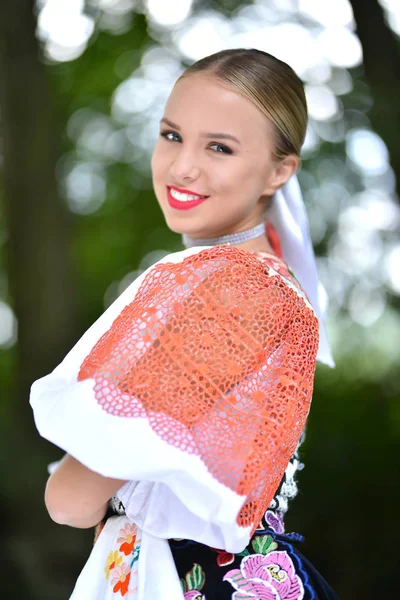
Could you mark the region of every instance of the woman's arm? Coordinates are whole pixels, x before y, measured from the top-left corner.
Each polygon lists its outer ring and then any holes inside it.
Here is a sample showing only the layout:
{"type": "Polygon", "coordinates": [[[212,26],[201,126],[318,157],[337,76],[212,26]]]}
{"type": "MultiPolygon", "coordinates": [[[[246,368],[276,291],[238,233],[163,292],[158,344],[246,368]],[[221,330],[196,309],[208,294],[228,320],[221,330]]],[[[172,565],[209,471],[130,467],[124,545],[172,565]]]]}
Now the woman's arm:
{"type": "Polygon", "coordinates": [[[106,513],[108,501],[126,481],[104,477],[90,470],[67,453],[61,461],[59,465],[48,480],[45,492],[45,504],[52,519],[57,523],[79,528],[89,528],[98,524],[106,513]]]}

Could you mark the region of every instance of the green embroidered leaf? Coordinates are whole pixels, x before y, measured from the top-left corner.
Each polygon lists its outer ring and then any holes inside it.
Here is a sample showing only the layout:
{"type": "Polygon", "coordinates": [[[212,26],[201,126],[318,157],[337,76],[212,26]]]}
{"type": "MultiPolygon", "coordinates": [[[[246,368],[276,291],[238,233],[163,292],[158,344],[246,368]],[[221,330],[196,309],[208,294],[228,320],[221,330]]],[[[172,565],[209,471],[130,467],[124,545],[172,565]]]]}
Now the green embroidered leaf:
{"type": "Polygon", "coordinates": [[[264,555],[277,549],[279,545],[273,540],[272,536],[268,535],[263,536],[257,536],[252,542],[253,549],[257,553],[264,554],[264,555]]]}
{"type": "Polygon", "coordinates": [[[201,590],[204,585],[205,581],[205,575],[200,565],[194,563],[192,570],[187,573],[186,578],[187,583],[188,591],[195,590],[201,590]]]}
{"type": "Polygon", "coordinates": [[[187,588],[186,581],[182,578],[181,577],[180,581],[182,588],[183,593],[186,593],[188,591],[187,588]]]}
{"type": "Polygon", "coordinates": [[[235,556],[239,556],[242,557],[247,556],[251,553],[246,549],[244,550],[240,553],[236,553],[235,556]]]}
{"type": "Polygon", "coordinates": [[[132,568],[135,562],[138,560],[140,551],[140,546],[136,546],[131,556],[132,556],[131,565],[130,564],[131,568],[132,568]]]}

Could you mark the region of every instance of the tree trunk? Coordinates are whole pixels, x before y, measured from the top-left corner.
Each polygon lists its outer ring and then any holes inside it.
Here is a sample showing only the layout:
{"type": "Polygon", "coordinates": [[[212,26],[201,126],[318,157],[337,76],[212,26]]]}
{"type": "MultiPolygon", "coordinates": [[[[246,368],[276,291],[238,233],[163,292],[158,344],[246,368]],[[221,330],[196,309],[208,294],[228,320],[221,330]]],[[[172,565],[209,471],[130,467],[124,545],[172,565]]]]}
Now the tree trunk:
{"type": "Polygon", "coordinates": [[[396,175],[398,196],[400,193],[400,147],[399,143],[400,127],[400,45],[385,21],[383,10],[377,0],[349,0],[352,6],[357,28],[357,33],[362,44],[364,60],[364,70],[366,78],[371,90],[374,103],[369,115],[374,129],[382,138],[388,147],[391,165],[396,175]]]}
{"type": "Polygon", "coordinates": [[[55,173],[57,154],[56,135],[45,68],[39,57],[40,52],[35,35],[36,24],[33,0],[0,1],[0,104],[4,157],[3,169],[4,211],[6,224],[8,272],[11,298],[18,322],[17,364],[14,393],[7,407],[7,422],[1,424],[0,457],[3,479],[0,507],[2,517],[0,522],[2,567],[4,574],[0,579],[0,596],[10,598],[66,598],[68,584],[59,580],[56,589],[47,584],[51,570],[62,572],[61,561],[70,562],[80,533],[52,526],[43,505],[43,491],[47,474],[43,472],[44,457],[54,456],[52,447],[38,437],[28,402],[29,390],[32,381],[53,369],[77,337],[74,295],[71,279],[68,213],[59,196],[55,173]],[[54,554],[56,534],[61,547],[54,554]]]}

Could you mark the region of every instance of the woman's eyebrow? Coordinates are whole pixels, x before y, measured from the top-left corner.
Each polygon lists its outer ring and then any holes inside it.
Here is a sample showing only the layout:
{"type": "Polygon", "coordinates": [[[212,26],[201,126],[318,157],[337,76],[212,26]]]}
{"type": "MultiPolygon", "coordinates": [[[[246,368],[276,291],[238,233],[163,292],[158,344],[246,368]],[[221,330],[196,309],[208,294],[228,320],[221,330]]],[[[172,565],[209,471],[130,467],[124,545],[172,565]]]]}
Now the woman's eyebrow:
{"type": "Polygon", "coordinates": [[[160,123],[164,123],[169,126],[179,131],[180,131],[180,127],[179,126],[168,119],[164,117],[160,120],[160,123]]]}
{"type": "MultiPolygon", "coordinates": [[[[240,141],[236,137],[231,134],[225,133],[202,133],[201,135],[204,137],[211,138],[216,139],[214,138],[223,139],[228,139],[234,141],[240,145],[240,141]]],[[[160,120],[160,123],[164,123],[169,126],[177,130],[177,131],[181,131],[179,126],[168,119],[164,117],[160,120]]]]}
{"type": "Polygon", "coordinates": [[[237,143],[238,144],[240,144],[240,141],[236,137],[231,134],[223,133],[209,133],[205,134],[205,133],[201,135],[208,138],[217,139],[224,139],[231,140],[237,143]]]}

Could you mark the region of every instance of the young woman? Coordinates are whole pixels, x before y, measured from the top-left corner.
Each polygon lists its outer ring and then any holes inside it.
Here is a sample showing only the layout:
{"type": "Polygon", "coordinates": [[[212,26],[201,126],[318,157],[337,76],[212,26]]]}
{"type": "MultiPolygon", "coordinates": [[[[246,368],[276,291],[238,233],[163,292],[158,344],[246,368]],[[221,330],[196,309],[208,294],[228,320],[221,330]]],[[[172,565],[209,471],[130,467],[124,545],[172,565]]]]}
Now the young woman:
{"type": "Polygon", "coordinates": [[[182,234],[186,249],[163,258],[144,273],[106,311],[51,374],[33,383],[31,399],[39,433],[67,452],[48,481],[44,500],[53,520],[76,527],[90,527],[105,522],[71,597],[75,600],[99,600],[124,596],[140,600],[247,599],[271,600],[334,599],[336,595],[296,547],[302,536],[284,533],[284,518],[289,499],[296,495],[297,449],[310,407],[316,359],[334,367],[325,330],[307,218],[295,175],[308,120],[303,85],[289,66],[264,52],[237,48],[209,56],[186,70],[176,83],[167,102],[152,160],[154,190],[169,229],[182,234]]]}

